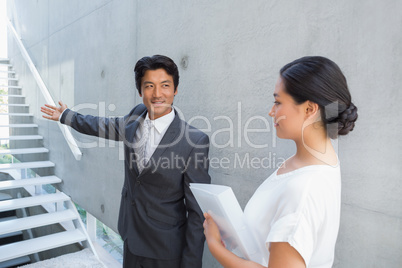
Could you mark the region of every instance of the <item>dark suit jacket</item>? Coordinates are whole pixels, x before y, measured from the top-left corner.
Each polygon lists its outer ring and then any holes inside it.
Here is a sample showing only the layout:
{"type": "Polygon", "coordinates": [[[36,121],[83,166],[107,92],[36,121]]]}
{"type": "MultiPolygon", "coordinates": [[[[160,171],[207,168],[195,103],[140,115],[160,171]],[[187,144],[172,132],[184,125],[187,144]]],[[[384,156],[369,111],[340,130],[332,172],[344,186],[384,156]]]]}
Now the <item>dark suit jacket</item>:
{"type": "Polygon", "coordinates": [[[68,109],[63,114],[60,121],[82,133],[120,141],[124,141],[125,161],[125,179],[122,193],[118,225],[118,230],[124,241],[128,243],[128,247],[133,254],[145,257],[164,260],[181,258],[181,268],[201,268],[204,243],[203,229],[202,225],[204,217],[196,201],[189,188],[189,183],[210,183],[210,177],[208,173],[208,161],[209,139],[206,134],[182,121],[177,114],[148,163],[140,175],[136,163],[136,155],[134,149],[137,145],[133,140],[138,126],[146,114],[146,107],[141,103],[132,109],[129,114],[121,118],[105,118],[79,114],[68,109]]]}

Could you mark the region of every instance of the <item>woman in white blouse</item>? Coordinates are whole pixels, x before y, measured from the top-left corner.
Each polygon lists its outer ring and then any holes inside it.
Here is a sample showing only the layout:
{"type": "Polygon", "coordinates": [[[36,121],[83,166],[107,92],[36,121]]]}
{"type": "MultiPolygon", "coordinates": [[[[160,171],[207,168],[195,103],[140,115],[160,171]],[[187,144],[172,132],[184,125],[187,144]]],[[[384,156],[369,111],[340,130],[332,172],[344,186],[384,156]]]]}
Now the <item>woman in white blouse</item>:
{"type": "Polygon", "coordinates": [[[204,229],[208,246],[213,256],[226,268],[233,267],[245,268],[249,267],[290,268],[327,268],[332,267],[336,240],[338,234],[340,215],[341,180],[339,162],[331,141],[339,135],[345,135],[354,128],[354,124],[357,119],[357,108],[352,102],[345,77],[337,65],[327,58],[315,56],[300,58],[284,66],[281,70],[274,92],[275,102],[269,114],[273,118],[278,138],[294,140],[296,147],[296,153],[288,159],[265,181],[259,187],[248,203],[244,212],[247,223],[259,242],[265,246],[267,263],[257,263],[240,258],[225,248],[221,241],[219,230],[211,216],[205,213],[204,229]]]}

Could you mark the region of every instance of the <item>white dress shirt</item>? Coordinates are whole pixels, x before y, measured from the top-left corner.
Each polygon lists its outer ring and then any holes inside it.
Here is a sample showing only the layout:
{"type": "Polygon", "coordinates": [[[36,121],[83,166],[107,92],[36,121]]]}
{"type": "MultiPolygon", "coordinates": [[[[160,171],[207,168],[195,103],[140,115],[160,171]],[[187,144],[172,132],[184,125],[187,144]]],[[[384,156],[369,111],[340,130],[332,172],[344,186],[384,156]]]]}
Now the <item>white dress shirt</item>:
{"type": "MultiPolygon", "coordinates": [[[[146,159],[145,163],[147,163],[156,149],[171,123],[173,122],[175,115],[173,106],[171,112],[165,115],[154,120],[150,120],[148,114],[146,116],[144,121],[151,121],[151,127],[149,135],[149,139],[146,141],[147,143],[145,154],[146,159]]],[[[136,144],[138,141],[141,146],[145,141],[142,141],[143,133],[144,122],[141,122],[135,133],[135,138],[136,144]]],[[[138,153],[139,148],[135,148],[136,153],[138,153]]]]}

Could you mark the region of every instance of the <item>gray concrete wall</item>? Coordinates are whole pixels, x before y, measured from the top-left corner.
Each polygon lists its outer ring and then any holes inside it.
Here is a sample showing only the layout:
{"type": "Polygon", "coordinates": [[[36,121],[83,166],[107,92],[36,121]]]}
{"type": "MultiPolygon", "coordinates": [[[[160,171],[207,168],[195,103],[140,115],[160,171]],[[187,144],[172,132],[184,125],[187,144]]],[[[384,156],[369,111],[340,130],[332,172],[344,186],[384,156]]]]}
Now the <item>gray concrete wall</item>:
{"type": "MultiPolygon", "coordinates": [[[[268,112],[271,106],[273,89],[280,67],[292,60],[305,55],[320,55],[328,57],[337,62],[347,77],[354,102],[359,107],[359,119],[353,132],[339,140],[338,147],[342,170],[343,193],[341,226],[336,251],[335,267],[402,267],[402,224],[401,142],[396,135],[401,129],[400,109],[402,77],[402,34],[402,1],[393,0],[373,1],[234,1],[230,0],[214,1],[78,1],[29,1],[8,1],[8,14],[20,34],[32,58],[55,100],[60,99],[84,113],[109,116],[123,115],[141,100],[136,93],[132,70],[136,61],[144,55],[165,54],[174,59],[180,68],[181,80],[175,105],[193,125],[205,130],[211,139],[210,157],[212,161],[210,172],[213,182],[231,186],[243,207],[260,183],[271,174],[282,161],[294,153],[292,142],[276,139],[268,112]],[[262,132],[253,131],[245,133],[245,129],[262,129],[262,132]]],[[[21,76],[21,83],[37,122],[41,127],[39,133],[45,136],[45,145],[51,149],[50,159],[56,163],[55,173],[65,181],[61,186],[79,204],[111,227],[116,230],[121,185],[123,181],[123,164],[117,144],[88,137],[74,133],[75,137],[87,147],[89,142],[95,143],[94,148],[82,148],[83,158],[78,162],[74,159],[56,124],[43,120],[38,110],[44,101],[29,75],[14,44],[10,41],[9,54],[21,76]]],[[[206,249],[203,267],[219,267],[206,249]]]]}

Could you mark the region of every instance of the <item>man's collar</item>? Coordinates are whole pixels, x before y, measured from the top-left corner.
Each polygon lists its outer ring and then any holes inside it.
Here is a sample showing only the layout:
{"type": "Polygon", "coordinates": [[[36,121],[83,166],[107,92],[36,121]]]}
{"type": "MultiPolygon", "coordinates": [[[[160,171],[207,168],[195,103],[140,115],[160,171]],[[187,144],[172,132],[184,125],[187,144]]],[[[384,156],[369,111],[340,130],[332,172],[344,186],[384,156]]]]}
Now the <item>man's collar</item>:
{"type": "Polygon", "coordinates": [[[158,132],[160,134],[166,129],[167,129],[174,119],[175,117],[175,113],[173,105],[172,108],[171,112],[165,115],[154,120],[150,120],[148,114],[146,114],[145,119],[151,121],[152,124],[158,132]]]}

